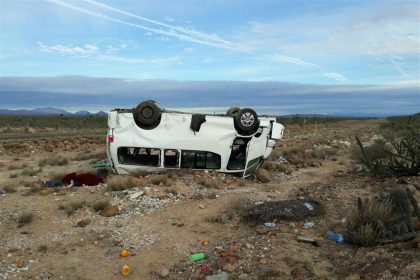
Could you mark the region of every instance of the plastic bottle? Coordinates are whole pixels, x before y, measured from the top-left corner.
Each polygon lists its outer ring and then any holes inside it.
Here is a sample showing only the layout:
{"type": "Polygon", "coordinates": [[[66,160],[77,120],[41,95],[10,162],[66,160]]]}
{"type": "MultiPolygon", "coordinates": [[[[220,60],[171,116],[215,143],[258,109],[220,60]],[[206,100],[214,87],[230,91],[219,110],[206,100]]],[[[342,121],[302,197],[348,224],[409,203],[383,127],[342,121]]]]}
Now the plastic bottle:
{"type": "Polygon", "coordinates": [[[193,262],[200,261],[204,259],[205,258],[205,254],[203,253],[198,253],[190,255],[190,260],[193,262]]]}
{"type": "Polygon", "coordinates": [[[343,243],[345,242],[344,237],[342,234],[340,234],[330,231],[328,231],[327,234],[328,239],[335,241],[338,243],[343,243]]]}

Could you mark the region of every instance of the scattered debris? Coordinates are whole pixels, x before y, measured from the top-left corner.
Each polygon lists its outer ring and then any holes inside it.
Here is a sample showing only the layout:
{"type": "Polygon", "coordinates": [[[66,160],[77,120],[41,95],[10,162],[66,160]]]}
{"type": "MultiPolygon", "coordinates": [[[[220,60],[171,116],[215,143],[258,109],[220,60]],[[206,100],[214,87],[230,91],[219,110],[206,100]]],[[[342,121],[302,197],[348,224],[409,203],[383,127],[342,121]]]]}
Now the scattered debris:
{"type": "Polygon", "coordinates": [[[296,235],[296,240],[301,242],[305,242],[310,243],[316,246],[318,246],[318,244],[316,240],[312,237],[298,235],[297,237],[296,235]]]}
{"type": "Polygon", "coordinates": [[[85,219],[79,220],[77,223],[77,227],[85,227],[89,224],[91,223],[91,219],[87,218],[85,219]]]}
{"type": "Polygon", "coordinates": [[[312,211],[314,209],[312,205],[309,203],[305,202],[304,205],[308,210],[312,211]]]}
{"type": "Polygon", "coordinates": [[[196,253],[191,255],[190,255],[189,259],[193,262],[201,261],[201,260],[205,259],[205,254],[203,253],[196,253]]]}
{"type": "Polygon", "coordinates": [[[89,186],[94,186],[103,183],[103,179],[93,174],[87,173],[78,174],[74,173],[72,173],[65,175],[62,179],[62,183],[66,185],[70,185],[73,181],[73,186],[80,186],[84,185],[89,186]]]}
{"type": "Polygon", "coordinates": [[[315,226],[315,222],[311,221],[310,222],[306,222],[303,226],[303,228],[307,229],[311,228],[315,226]]]}
{"type": "Polygon", "coordinates": [[[337,242],[335,243],[344,243],[345,241],[344,236],[341,234],[336,233],[331,231],[328,231],[327,234],[328,239],[335,241],[337,242]]]}
{"type": "Polygon", "coordinates": [[[319,202],[309,199],[304,200],[295,200],[273,201],[265,202],[262,204],[254,206],[247,210],[243,217],[243,221],[249,223],[255,223],[268,221],[276,219],[281,220],[302,220],[310,216],[315,216],[323,214],[324,210],[322,206],[319,202]],[[304,202],[309,203],[313,206],[313,211],[304,206],[304,202]]]}
{"type": "Polygon", "coordinates": [[[114,206],[110,206],[103,210],[100,215],[104,217],[112,217],[118,214],[119,209],[118,206],[112,205],[114,206]]]}
{"type": "Polygon", "coordinates": [[[6,194],[6,192],[4,188],[5,187],[0,186],[0,195],[6,194]]]}
{"type": "Polygon", "coordinates": [[[131,255],[131,252],[127,250],[123,249],[120,254],[121,257],[127,257],[131,255]]]}
{"type": "Polygon", "coordinates": [[[274,223],[270,222],[266,222],[263,224],[267,227],[273,228],[277,225],[274,223]]]}
{"type": "Polygon", "coordinates": [[[128,265],[124,265],[121,270],[121,274],[124,276],[128,276],[130,272],[130,269],[128,265]]]}

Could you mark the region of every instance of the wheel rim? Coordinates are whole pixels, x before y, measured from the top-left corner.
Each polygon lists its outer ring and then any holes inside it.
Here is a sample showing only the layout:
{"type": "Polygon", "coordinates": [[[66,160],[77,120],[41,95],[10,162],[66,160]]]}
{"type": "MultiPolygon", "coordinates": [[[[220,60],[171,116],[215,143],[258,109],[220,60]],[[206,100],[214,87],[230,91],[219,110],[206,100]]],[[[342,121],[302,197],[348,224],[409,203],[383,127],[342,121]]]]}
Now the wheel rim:
{"type": "Polygon", "coordinates": [[[148,107],[143,108],[143,110],[141,112],[142,116],[147,119],[150,119],[153,115],[153,110],[152,108],[147,106],[148,107]]]}
{"type": "Polygon", "coordinates": [[[248,127],[252,126],[254,123],[255,119],[253,114],[249,112],[245,112],[247,113],[242,114],[240,121],[243,126],[248,127]]]}

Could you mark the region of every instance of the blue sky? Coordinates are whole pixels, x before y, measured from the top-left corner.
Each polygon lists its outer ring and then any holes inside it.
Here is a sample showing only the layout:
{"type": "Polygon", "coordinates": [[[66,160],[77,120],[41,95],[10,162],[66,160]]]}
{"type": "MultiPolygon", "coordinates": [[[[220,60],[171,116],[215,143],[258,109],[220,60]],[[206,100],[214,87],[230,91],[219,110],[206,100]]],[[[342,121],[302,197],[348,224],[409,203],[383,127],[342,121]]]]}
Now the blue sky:
{"type": "MultiPolygon", "coordinates": [[[[205,1],[201,0],[167,1],[113,1],[79,0],[17,1],[1,0],[0,8],[0,76],[35,77],[78,76],[118,78],[139,80],[148,79],[188,81],[272,81],[316,85],[369,85],[420,88],[420,1],[414,1],[247,1],[205,1]]],[[[410,102],[418,102],[418,95],[411,95],[410,102]]],[[[18,108],[25,104],[15,104],[18,108]]]]}

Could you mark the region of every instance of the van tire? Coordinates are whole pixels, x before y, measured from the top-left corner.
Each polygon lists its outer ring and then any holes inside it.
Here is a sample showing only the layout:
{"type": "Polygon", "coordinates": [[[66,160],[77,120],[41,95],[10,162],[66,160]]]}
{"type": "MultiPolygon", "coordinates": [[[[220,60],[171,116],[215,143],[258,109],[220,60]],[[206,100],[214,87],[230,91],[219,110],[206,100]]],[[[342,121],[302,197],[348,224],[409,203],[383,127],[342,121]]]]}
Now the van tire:
{"type": "Polygon", "coordinates": [[[134,109],[133,113],[133,117],[135,122],[140,128],[147,129],[152,129],[158,126],[160,122],[161,118],[161,109],[159,105],[155,101],[151,100],[148,100],[141,103],[134,109]]]}
{"type": "Polygon", "coordinates": [[[230,107],[227,112],[226,115],[230,117],[234,117],[240,110],[240,108],[238,107],[230,107]]]}
{"type": "Polygon", "coordinates": [[[259,126],[259,122],[258,117],[255,111],[249,108],[242,108],[234,117],[234,121],[235,127],[239,134],[248,135],[254,134],[257,131],[259,126]]]}

